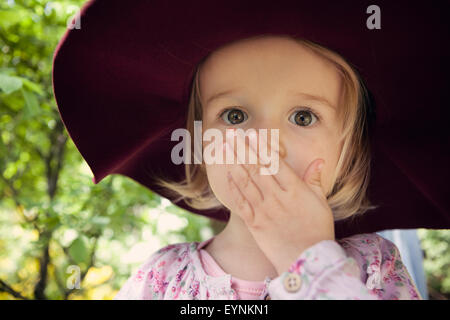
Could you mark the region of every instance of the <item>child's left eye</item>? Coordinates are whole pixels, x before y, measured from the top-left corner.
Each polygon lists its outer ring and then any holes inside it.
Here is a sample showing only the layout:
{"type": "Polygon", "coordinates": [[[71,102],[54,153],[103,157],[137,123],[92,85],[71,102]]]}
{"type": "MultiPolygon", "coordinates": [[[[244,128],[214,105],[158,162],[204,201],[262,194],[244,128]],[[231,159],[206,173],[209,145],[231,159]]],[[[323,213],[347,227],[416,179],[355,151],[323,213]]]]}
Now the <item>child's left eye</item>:
{"type": "Polygon", "coordinates": [[[304,109],[295,111],[293,114],[294,118],[294,124],[305,127],[306,126],[310,126],[320,120],[318,116],[311,110],[309,108],[305,107],[304,109]]]}

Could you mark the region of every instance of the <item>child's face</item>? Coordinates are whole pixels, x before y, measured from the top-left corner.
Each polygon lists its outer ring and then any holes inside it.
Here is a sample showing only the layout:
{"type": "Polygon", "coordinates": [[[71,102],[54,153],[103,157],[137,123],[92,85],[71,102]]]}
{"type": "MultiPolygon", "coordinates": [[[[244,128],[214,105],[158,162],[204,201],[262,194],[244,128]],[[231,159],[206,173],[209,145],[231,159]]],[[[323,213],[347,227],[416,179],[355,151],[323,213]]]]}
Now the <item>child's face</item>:
{"type": "MultiPolygon", "coordinates": [[[[208,58],[199,74],[199,83],[203,108],[203,132],[211,127],[221,130],[224,138],[226,128],[255,129],[267,129],[269,142],[271,129],[279,129],[279,140],[280,156],[302,180],[308,166],[319,157],[325,160],[322,176],[323,191],[327,194],[331,189],[333,176],[342,147],[342,143],[339,139],[340,133],[340,125],[337,120],[337,108],[340,102],[341,78],[331,63],[312,53],[292,40],[274,37],[236,43],[220,49],[208,58]],[[327,99],[331,106],[312,100],[306,96],[294,95],[298,92],[327,99]],[[237,90],[210,101],[211,97],[217,93],[235,89],[237,90]],[[321,116],[320,120],[308,111],[298,113],[305,107],[309,107],[317,115],[321,116]],[[228,117],[230,112],[239,118],[232,124],[228,117]],[[219,118],[225,108],[237,109],[228,111],[219,118]]],[[[227,186],[226,169],[224,165],[215,164],[211,165],[206,164],[206,171],[211,188],[220,202],[230,209],[231,199],[227,186]]]]}

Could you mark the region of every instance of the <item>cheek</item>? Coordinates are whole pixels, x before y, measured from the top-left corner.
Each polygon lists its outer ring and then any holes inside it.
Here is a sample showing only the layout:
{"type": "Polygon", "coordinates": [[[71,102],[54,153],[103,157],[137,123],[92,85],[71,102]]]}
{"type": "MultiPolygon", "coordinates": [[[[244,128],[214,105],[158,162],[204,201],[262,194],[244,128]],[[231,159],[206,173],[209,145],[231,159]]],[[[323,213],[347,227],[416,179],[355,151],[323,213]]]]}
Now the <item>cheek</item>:
{"type": "Polygon", "coordinates": [[[318,155],[322,154],[318,145],[310,142],[305,142],[301,143],[298,143],[289,148],[287,156],[284,160],[294,171],[297,175],[302,180],[308,168],[308,167],[316,158],[321,157],[318,155]]]}
{"type": "Polygon", "coordinates": [[[323,189],[325,193],[329,192],[336,167],[339,155],[340,149],[337,142],[325,139],[314,138],[310,137],[299,142],[289,148],[287,157],[285,160],[293,169],[299,178],[303,178],[310,164],[317,159],[320,158],[325,160],[325,166],[321,174],[323,189]]]}
{"type": "Polygon", "coordinates": [[[232,200],[229,189],[228,185],[228,181],[226,171],[227,173],[225,166],[218,165],[212,164],[214,165],[206,165],[206,172],[208,181],[211,189],[218,200],[226,207],[230,209],[231,200],[232,200]]]}
{"type": "Polygon", "coordinates": [[[338,141],[334,141],[331,143],[327,143],[325,148],[323,154],[322,158],[325,159],[326,163],[324,169],[322,173],[322,182],[325,192],[330,193],[333,186],[333,180],[337,167],[342,145],[338,141]]]}

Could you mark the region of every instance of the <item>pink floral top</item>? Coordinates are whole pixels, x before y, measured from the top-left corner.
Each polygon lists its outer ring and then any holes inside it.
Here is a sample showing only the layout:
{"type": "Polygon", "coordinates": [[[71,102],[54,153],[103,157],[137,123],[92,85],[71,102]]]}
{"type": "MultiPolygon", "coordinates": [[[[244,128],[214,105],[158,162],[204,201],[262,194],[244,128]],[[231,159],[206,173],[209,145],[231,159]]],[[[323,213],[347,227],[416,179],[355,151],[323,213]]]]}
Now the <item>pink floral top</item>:
{"type": "MultiPolygon", "coordinates": [[[[266,277],[260,299],[291,300],[349,299],[354,300],[396,300],[422,299],[406,268],[402,262],[399,251],[395,244],[375,233],[365,233],[337,240],[325,240],[317,243],[302,252],[286,272],[273,279],[266,277]]],[[[199,250],[212,239],[202,242],[180,243],[169,245],[152,254],[125,283],[114,298],[116,300],[124,299],[135,300],[165,299],[206,300],[210,299],[233,300],[241,300],[233,285],[233,279],[230,274],[210,275],[204,271],[199,250]]]]}

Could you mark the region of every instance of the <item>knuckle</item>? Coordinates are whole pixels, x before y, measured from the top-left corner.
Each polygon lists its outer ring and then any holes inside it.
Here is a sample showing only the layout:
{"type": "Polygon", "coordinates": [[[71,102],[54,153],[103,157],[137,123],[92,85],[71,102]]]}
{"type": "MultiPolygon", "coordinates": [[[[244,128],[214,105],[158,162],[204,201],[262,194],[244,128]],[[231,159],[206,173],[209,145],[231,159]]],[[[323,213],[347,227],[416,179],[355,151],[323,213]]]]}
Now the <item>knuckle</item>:
{"type": "Polygon", "coordinates": [[[259,167],[256,165],[251,165],[247,167],[248,170],[250,175],[253,176],[254,176],[259,173],[259,167]]]}
{"type": "Polygon", "coordinates": [[[250,177],[247,173],[241,177],[242,188],[247,189],[250,182],[250,177]]]}
{"type": "Polygon", "coordinates": [[[253,224],[254,222],[254,216],[253,212],[250,208],[246,211],[247,223],[248,224],[253,224]]]}
{"type": "Polygon", "coordinates": [[[255,200],[253,206],[256,211],[260,211],[265,207],[262,205],[262,201],[258,200],[255,200]]]}
{"type": "Polygon", "coordinates": [[[253,229],[254,230],[259,230],[259,225],[257,223],[256,219],[253,217],[247,221],[247,225],[253,229]]]}
{"type": "Polygon", "coordinates": [[[242,217],[246,224],[250,226],[253,222],[254,216],[252,208],[250,206],[246,206],[241,212],[242,212],[242,217]]]}
{"type": "Polygon", "coordinates": [[[242,211],[245,210],[246,206],[246,200],[242,198],[239,198],[237,201],[237,205],[238,209],[242,211]]]}
{"type": "Polygon", "coordinates": [[[234,177],[235,182],[238,187],[239,185],[239,188],[241,188],[245,186],[245,177],[243,177],[243,175],[239,172],[235,172],[233,177],[234,177]]]}
{"type": "Polygon", "coordinates": [[[283,207],[284,209],[284,206],[282,202],[278,197],[274,196],[273,198],[274,200],[274,204],[275,202],[274,207],[275,207],[277,211],[282,209],[283,207]]]}
{"type": "Polygon", "coordinates": [[[262,225],[260,221],[258,221],[255,219],[254,219],[251,226],[253,230],[257,232],[259,231],[259,232],[263,230],[264,230],[264,226],[262,225]]]}

